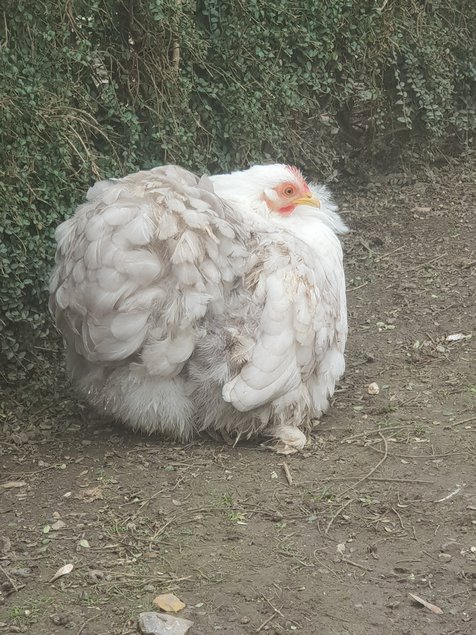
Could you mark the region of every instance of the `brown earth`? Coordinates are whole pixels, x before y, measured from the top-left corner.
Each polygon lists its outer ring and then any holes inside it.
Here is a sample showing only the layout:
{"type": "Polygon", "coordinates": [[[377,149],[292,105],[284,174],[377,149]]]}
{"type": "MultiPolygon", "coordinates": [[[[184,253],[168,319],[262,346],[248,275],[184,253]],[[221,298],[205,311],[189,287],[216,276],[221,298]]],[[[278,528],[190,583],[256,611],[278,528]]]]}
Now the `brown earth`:
{"type": "Polygon", "coordinates": [[[476,377],[470,372],[474,307],[474,176],[468,165],[450,164],[422,171],[417,178],[381,178],[337,193],[344,217],[353,230],[345,240],[350,322],[347,371],[330,411],[316,430],[304,454],[283,458],[253,443],[232,449],[205,438],[183,447],[154,438],[143,438],[97,420],[57,386],[41,399],[22,393],[4,403],[0,423],[3,430],[0,489],[0,632],[42,635],[123,635],[136,633],[136,619],[160,592],[172,591],[188,605],[179,615],[195,621],[189,635],[272,633],[335,635],[467,634],[476,632],[476,510],[474,455],[476,377]],[[51,583],[54,572],[67,563],[75,565],[72,572],[51,583]],[[410,592],[442,609],[439,615],[411,598],[410,592]],[[371,381],[379,384],[379,395],[367,394],[371,381]]]}

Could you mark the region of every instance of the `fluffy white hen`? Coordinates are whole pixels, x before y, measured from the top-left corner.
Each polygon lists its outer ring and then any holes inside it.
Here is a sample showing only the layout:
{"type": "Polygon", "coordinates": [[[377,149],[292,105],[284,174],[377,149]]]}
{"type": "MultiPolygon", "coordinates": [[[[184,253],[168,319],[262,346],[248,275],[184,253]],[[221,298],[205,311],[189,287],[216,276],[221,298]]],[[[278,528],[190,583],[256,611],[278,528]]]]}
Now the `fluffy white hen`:
{"type": "Polygon", "coordinates": [[[72,218],[58,226],[56,260],[50,283],[50,308],[66,344],[67,364],[74,383],[92,405],[137,430],[162,433],[183,440],[203,431],[232,441],[257,435],[276,439],[275,450],[286,453],[303,448],[312,421],[321,417],[344,369],[344,350],[347,332],[345,287],[341,247],[337,234],[346,230],[325,188],[309,186],[296,167],[269,164],[230,174],[199,178],[178,166],[166,166],[95,184],[72,218]]]}

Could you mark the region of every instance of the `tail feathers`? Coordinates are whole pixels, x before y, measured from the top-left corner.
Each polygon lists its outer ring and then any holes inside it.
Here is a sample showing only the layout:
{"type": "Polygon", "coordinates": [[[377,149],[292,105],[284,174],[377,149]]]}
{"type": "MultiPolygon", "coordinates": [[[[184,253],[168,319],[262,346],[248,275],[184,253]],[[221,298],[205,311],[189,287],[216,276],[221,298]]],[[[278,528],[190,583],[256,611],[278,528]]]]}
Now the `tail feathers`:
{"type": "Polygon", "coordinates": [[[180,377],[166,379],[147,375],[143,367],[131,365],[100,374],[96,365],[91,368],[92,372],[86,374],[77,382],[87,400],[101,412],[122,422],[131,428],[148,434],[159,433],[172,438],[184,441],[190,439],[193,434],[193,407],[186,394],[185,383],[180,377]]]}

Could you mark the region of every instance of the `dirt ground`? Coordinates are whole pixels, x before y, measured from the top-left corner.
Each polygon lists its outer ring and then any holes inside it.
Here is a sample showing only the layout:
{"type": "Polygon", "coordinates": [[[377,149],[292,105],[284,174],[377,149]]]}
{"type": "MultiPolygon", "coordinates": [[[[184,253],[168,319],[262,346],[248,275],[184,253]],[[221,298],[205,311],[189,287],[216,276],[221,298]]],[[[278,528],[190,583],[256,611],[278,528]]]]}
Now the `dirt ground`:
{"type": "Polygon", "coordinates": [[[284,458],[254,443],[231,448],[204,438],[186,446],[138,436],[100,421],[56,385],[40,399],[25,394],[4,404],[0,421],[2,436],[0,463],[0,632],[42,635],[123,635],[137,633],[137,615],[153,608],[152,601],[160,592],[172,591],[188,605],[179,615],[194,620],[190,635],[273,633],[380,635],[462,635],[476,632],[476,615],[475,374],[470,372],[474,336],[475,200],[474,175],[467,165],[446,164],[411,177],[394,175],[336,191],[341,210],[352,231],[345,239],[350,325],[347,371],[328,414],[320,423],[304,453],[284,458]],[[55,572],[66,563],[74,565],[72,572],[52,582],[55,572]],[[379,385],[379,395],[367,393],[372,381],[379,385]],[[423,607],[410,593],[432,604],[423,607]]]}

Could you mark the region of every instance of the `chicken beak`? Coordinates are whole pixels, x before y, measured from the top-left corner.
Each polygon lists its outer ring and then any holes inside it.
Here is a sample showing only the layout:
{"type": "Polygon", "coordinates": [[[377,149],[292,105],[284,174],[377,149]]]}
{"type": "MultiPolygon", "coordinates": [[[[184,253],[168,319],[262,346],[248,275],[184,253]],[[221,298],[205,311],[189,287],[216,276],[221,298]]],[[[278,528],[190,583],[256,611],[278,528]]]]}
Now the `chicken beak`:
{"type": "Polygon", "coordinates": [[[309,193],[304,196],[294,201],[295,205],[305,205],[320,208],[321,204],[320,205],[320,200],[311,193],[309,193]]]}

